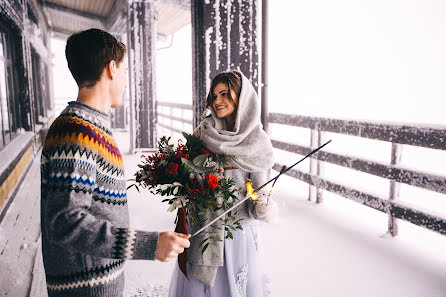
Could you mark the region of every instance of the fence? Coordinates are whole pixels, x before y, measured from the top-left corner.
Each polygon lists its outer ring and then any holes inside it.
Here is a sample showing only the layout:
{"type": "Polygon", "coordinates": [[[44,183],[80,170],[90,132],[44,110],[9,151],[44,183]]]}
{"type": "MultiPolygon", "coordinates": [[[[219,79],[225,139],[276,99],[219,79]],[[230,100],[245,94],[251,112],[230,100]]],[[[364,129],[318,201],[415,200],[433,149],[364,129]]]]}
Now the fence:
{"type": "Polygon", "coordinates": [[[166,102],[157,102],[157,112],[158,126],[162,128],[162,134],[166,133],[172,135],[171,131],[172,132],[179,133],[185,132],[192,133],[193,126],[192,115],[192,105],[186,104],[166,102]]]}
{"type": "MultiPolygon", "coordinates": [[[[395,219],[400,219],[442,234],[446,234],[446,220],[412,207],[408,207],[397,201],[400,183],[440,193],[446,194],[446,177],[403,168],[399,166],[401,155],[401,145],[407,145],[442,150],[446,150],[446,134],[444,129],[404,125],[398,125],[311,117],[273,113],[269,113],[269,123],[305,128],[311,130],[311,136],[310,147],[303,146],[272,139],[274,148],[301,155],[305,155],[322,144],[322,133],[329,132],[383,141],[391,143],[390,165],[370,160],[321,151],[312,157],[310,161],[310,169],[308,173],[296,169],[290,170],[285,174],[310,184],[309,199],[313,198],[318,203],[322,202],[322,190],[331,192],[387,214],[389,218],[389,231],[393,236],[397,235],[397,227],[395,219]],[[388,199],[384,199],[347,186],[330,181],[321,176],[321,162],[326,162],[383,178],[389,180],[390,186],[388,199]]],[[[158,106],[181,110],[181,116],[168,114],[165,109],[162,113],[158,112],[158,117],[170,120],[170,125],[165,123],[159,123],[160,127],[179,133],[185,130],[173,126],[175,122],[188,125],[192,125],[192,116],[185,118],[185,111],[192,111],[192,105],[169,103],[158,103],[158,106]]],[[[276,163],[272,169],[280,171],[283,165],[276,163]]]]}
{"type": "MultiPolygon", "coordinates": [[[[398,167],[401,156],[401,145],[409,145],[442,150],[446,150],[446,134],[444,129],[375,123],[311,117],[273,113],[269,113],[269,123],[273,123],[311,129],[311,146],[307,147],[276,140],[272,140],[274,147],[281,150],[304,155],[321,144],[322,132],[330,132],[389,142],[392,147],[390,164],[385,164],[365,159],[350,157],[338,154],[319,151],[311,160],[309,174],[295,169],[287,171],[288,175],[303,181],[316,188],[316,202],[321,202],[322,190],[328,191],[388,214],[389,218],[389,232],[393,235],[397,234],[396,218],[401,219],[442,234],[446,234],[446,220],[396,202],[399,190],[398,184],[401,183],[440,193],[446,194],[446,177],[398,167]],[[390,181],[389,199],[384,199],[368,194],[356,189],[332,182],[320,176],[320,166],[322,161],[363,172],[386,179],[390,181]]],[[[275,164],[274,169],[280,171],[282,164],[275,164]]]]}

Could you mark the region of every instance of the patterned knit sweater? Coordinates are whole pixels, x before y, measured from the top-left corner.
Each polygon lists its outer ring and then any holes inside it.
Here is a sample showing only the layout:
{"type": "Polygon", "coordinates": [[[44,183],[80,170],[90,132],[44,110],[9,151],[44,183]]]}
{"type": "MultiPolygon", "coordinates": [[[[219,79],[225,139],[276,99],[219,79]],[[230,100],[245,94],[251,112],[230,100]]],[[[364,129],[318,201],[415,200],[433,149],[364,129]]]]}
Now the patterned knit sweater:
{"type": "Polygon", "coordinates": [[[108,115],[85,104],[78,102],[70,102],[68,106],[54,122],[50,128],[42,151],[41,168],[41,217],[42,249],[48,292],[49,296],[122,296],[124,287],[123,267],[125,259],[154,259],[158,240],[158,233],[139,231],[129,229],[129,219],[123,163],[121,155],[110,130],[110,119],[108,115]]]}

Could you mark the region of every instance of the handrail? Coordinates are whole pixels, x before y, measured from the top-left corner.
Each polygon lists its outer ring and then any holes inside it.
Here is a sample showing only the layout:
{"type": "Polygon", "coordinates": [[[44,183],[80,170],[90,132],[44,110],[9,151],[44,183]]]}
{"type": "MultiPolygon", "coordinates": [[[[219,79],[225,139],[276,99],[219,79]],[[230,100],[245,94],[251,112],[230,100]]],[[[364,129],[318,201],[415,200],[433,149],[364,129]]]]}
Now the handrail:
{"type": "MultiPolygon", "coordinates": [[[[322,202],[322,189],[331,192],[389,215],[389,231],[394,237],[397,233],[397,227],[395,219],[401,219],[436,232],[446,235],[446,220],[395,201],[399,191],[396,184],[401,183],[440,193],[446,194],[446,177],[417,170],[406,169],[398,165],[400,156],[399,145],[403,144],[433,149],[446,150],[446,127],[425,127],[407,124],[393,124],[311,117],[276,113],[269,113],[269,122],[272,123],[311,129],[311,147],[307,147],[272,139],[274,148],[302,155],[308,154],[321,140],[321,132],[330,132],[367,138],[392,143],[392,164],[386,164],[361,158],[321,151],[315,156],[311,157],[310,172],[306,173],[296,169],[291,170],[284,174],[305,182],[310,185],[309,200],[316,193],[316,202],[322,202]],[[359,171],[390,180],[390,192],[389,199],[384,199],[347,186],[330,181],[320,176],[320,165],[322,161],[359,171]]],[[[164,102],[159,102],[158,105],[173,108],[192,110],[192,105],[164,102]]],[[[158,113],[158,116],[188,124],[193,121],[171,115],[158,113]]],[[[182,132],[181,130],[158,122],[159,126],[178,133],[182,132]]],[[[272,169],[280,171],[283,165],[276,163],[272,169]]]]}
{"type": "Polygon", "coordinates": [[[158,116],[174,120],[185,123],[190,124],[192,124],[192,120],[185,119],[180,117],[173,116],[161,113],[158,112],[158,116]]]}
{"type": "MultiPolygon", "coordinates": [[[[273,146],[278,149],[303,155],[309,152],[315,144],[313,138],[318,138],[320,143],[322,132],[331,132],[384,141],[392,143],[392,164],[384,164],[379,162],[323,151],[312,157],[312,162],[317,162],[317,169],[313,163],[313,170],[307,173],[294,169],[285,174],[310,184],[310,190],[309,199],[311,199],[311,187],[316,188],[319,203],[320,190],[326,190],[385,213],[389,214],[389,232],[393,235],[397,235],[397,227],[394,219],[398,218],[426,228],[441,234],[446,234],[446,219],[436,216],[402,204],[395,201],[399,191],[395,184],[402,183],[439,193],[446,194],[446,177],[403,168],[398,165],[401,154],[399,148],[400,144],[416,146],[433,149],[446,150],[446,127],[435,126],[431,127],[406,124],[393,124],[322,118],[274,113],[269,113],[269,122],[273,123],[311,129],[312,133],[312,147],[307,147],[272,139],[273,146]],[[349,187],[335,183],[321,177],[319,167],[321,161],[326,162],[384,178],[390,181],[390,192],[389,199],[383,199],[349,187]]],[[[280,171],[283,165],[276,163],[273,169],[280,171]]]]}
{"type": "Polygon", "coordinates": [[[275,113],[269,113],[269,122],[318,130],[356,136],[372,139],[423,147],[435,149],[446,150],[446,126],[442,127],[417,127],[413,125],[399,124],[388,124],[360,121],[334,119],[313,117],[275,113]]]}
{"type": "Polygon", "coordinates": [[[190,104],[175,103],[171,102],[159,102],[158,100],[157,105],[159,106],[163,106],[177,108],[181,109],[192,110],[192,105],[190,104]]]}
{"type": "MultiPolygon", "coordinates": [[[[401,219],[444,235],[446,235],[446,220],[424,212],[403,205],[394,201],[380,198],[349,187],[332,182],[318,176],[309,174],[296,169],[292,169],[285,173],[287,175],[305,182],[320,189],[322,189],[341,196],[379,211],[390,214],[393,217],[401,219]]],[[[280,164],[275,164],[273,169],[277,171],[281,171],[282,165],[280,164]]]]}
{"type": "MultiPolygon", "coordinates": [[[[341,166],[346,167],[387,179],[410,185],[441,193],[446,194],[446,178],[441,176],[416,171],[383,164],[378,162],[371,161],[358,158],[321,151],[314,158],[322,161],[341,166]]],[[[275,140],[272,140],[273,146],[282,150],[303,155],[308,154],[312,149],[298,145],[275,140]]]]}
{"type": "MultiPolygon", "coordinates": [[[[169,119],[171,124],[170,126],[163,123],[160,123],[158,119],[157,124],[158,126],[173,132],[180,133],[180,135],[183,131],[179,129],[172,127],[172,121],[176,121],[181,123],[184,128],[184,124],[193,125],[192,117],[189,119],[183,117],[175,116],[171,114],[162,113],[158,111],[157,112],[157,118],[162,118],[169,119]]],[[[162,107],[166,107],[170,108],[170,113],[174,109],[181,109],[184,117],[184,112],[185,110],[190,111],[188,110],[192,111],[192,105],[188,104],[177,103],[171,102],[157,102],[157,107],[161,106],[162,107]]]]}

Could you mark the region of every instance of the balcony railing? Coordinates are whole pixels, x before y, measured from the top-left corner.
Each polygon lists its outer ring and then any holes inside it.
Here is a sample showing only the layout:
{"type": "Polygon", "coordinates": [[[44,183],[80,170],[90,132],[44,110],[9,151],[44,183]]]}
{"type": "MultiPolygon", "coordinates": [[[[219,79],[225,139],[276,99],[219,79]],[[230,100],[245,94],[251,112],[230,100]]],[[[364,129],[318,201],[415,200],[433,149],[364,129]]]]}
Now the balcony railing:
{"type": "MultiPolygon", "coordinates": [[[[398,195],[398,183],[405,184],[440,193],[446,194],[446,177],[403,168],[399,166],[402,145],[416,146],[440,150],[446,150],[446,127],[442,129],[405,125],[398,125],[311,117],[273,113],[269,113],[269,122],[284,125],[311,129],[311,147],[307,147],[276,140],[272,141],[275,148],[285,151],[305,155],[322,143],[322,132],[330,132],[389,142],[392,146],[390,164],[379,163],[379,162],[322,151],[318,152],[311,160],[309,174],[297,169],[290,170],[286,174],[305,182],[314,187],[316,191],[315,198],[316,202],[321,202],[322,190],[328,191],[362,204],[389,215],[389,232],[393,235],[397,235],[397,229],[395,223],[395,218],[401,219],[442,234],[446,234],[446,220],[420,210],[406,206],[395,200],[398,195]],[[320,166],[322,161],[363,172],[389,180],[390,184],[389,198],[385,199],[371,195],[357,189],[329,181],[321,176],[320,166]]],[[[281,171],[282,164],[275,164],[273,169],[281,171]]]]}
{"type": "MultiPolygon", "coordinates": [[[[400,183],[439,193],[446,194],[446,177],[421,171],[404,168],[400,164],[402,145],[415,146],[446,151],[446,127],[435,128],[410,125],[401,125],[311,117],[273,113],[269,113],[269,123],[310,129],[310,147],[304,146],[272,139],[274,148],[288,152],[305,155],[315,148],[321,145],[324,132],[329,132],[388,142],[391,146],[390,164],[323,151],[319,152],[311,158],[309,173],[296,169],[290,170],[286,174],[310,185],[309,200],[314,200],[318,203],[322,202],[322,191],[325,190],[387,214],[389,218],[389,231],[394,237],[397,233],[397,227],[395,219],[400,219],[442,234],[446,234],[446,219],[435,216],[415,207],[410,207],[398,201],[400,183]],[[321,162],[325,162],[376,176],[389,181],[389,195],[387,200],[370,194],[356,188],[333,182],[322,176],[321,162]]],[[[185,112],[192,112],[192,105],[169,103],[157,103],[164,109],[158,112],[158,118],[164,120],[158,123],[160,127],[174,132],[191,131],[192,119],[192,114],[185,116],[185,112]],[[177,113],[173,116],[168,109],[177,113]],[[188,129],[184,129],[187,124],[188,129]]],[[[276,163],[272,169],[280,171],[283,164],[276,163]]]]}
{"type": "Polygon", "coordinates": [[[162,129],[158,129],[160,130],[162,135],[166,134],[171,135],[174,133],[180,133],[185,132],[192,133],[192,123],[192,105],[188,104],[173,103],[167,102],[157,102],[157,114],[158,126],[162,129]]]}

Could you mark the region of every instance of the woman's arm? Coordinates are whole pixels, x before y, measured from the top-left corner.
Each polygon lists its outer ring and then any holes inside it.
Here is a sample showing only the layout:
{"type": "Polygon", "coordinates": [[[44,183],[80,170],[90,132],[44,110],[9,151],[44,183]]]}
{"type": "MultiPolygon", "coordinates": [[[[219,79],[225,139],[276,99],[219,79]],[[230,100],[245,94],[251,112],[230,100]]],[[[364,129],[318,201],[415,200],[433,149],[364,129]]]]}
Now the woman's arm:
{"type": "MultiPolygon", "coordinates": [[[[249,200],[248,207],[248,212],[250,216],[263,221],[267,222],[271,222],[277,217],[278,213],[278,208],[276,203],[269,194],[270,194],[269,187],[267,187],[258,192],[258,200],[254,202],[254,201],[249,200]]],[[[251,180],[253,188],[255,189],[261,186],[265,183],[270,180],[270,170],[262,172],[254,172],[249,174],[249,177],[251,180]]]]}

